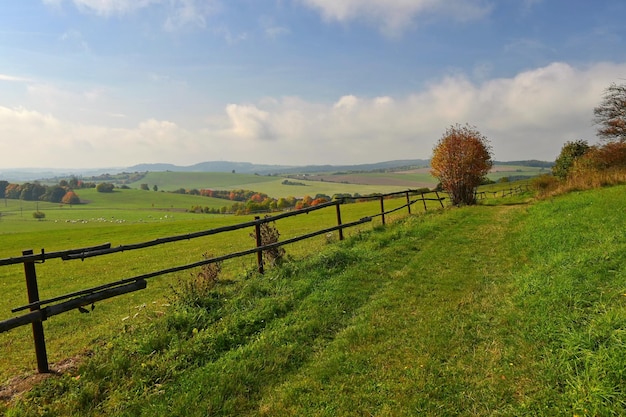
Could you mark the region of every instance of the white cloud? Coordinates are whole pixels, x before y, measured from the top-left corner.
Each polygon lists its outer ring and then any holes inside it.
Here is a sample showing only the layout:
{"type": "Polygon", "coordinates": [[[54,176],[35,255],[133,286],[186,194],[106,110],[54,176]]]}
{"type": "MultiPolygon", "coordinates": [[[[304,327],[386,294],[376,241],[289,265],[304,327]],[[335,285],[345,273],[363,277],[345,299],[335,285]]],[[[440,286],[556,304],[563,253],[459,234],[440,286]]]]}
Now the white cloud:
{"type": "MultiPolygon", "coordinates": [[[[347,164],[399,159],[430,157],[433,146],[449,125],[456,123],[471,123],[492,141],[496,159],[503,160],[531,159],[553,160],[567,140],[585,139],[594,142],[593,109],[600,102],[604,89],[612,82],[619,82],[626,73],[626,64],[601,63],[580,69],[564,63],[553,64],[523,72],[511,78],[498,78],[475,84],[462,74],[452,75],[433,82],[423,90],[402,96],[369,97],[345,95],[331,102],[313,102],[297,97],[267,98],[255,103],[226,105],[221,114],[210,114],[204,118],[212,123],[201,129],[191,129],[171,120],[148,118],[133,122],[131,117],[113,119],[127,126],[80,123],[52,112],[23,108],[0,107],[0,153],[3,167],[82,167],[127,166],[144,162],[166,162],[186,165],[203,161],[221,159],[268,163],[297,164],[347,164]]],[[[63,93],[39,87],[41,97],[63,93]]],[[[108,113],[115,114],[120,111],[111,105],[108,113]]]]}
{"type": "Polygon", "coordinates": [[[462,21],[480,19],[490,12],[491,8],[485,0],[298,0],[309,7],[318,10],[326,20],[344,22],[356,19],[364,20],[375,25],[384,33],[391,36],[397,35],[410,25],[414,24],[418,16],[428,14],[435,14],[462,21]]]}
{"type": "Polygon", "coordinates": [[[73,2],[80,10],[92,12],[103,16],[120,15],[126,14],[148,6],[155,3],[159,3],[161,0],[72,0],[73,2]]]}
{"type": "MultiPolygon", "coordinates": [[[[464,74],[446,77],[430,85],[425,91],[417,92],[405,97],[360,97],[349,95],[341,97],[333,104],[311,103],[291,98],[240,108],[233,104],[227,109],[232,125],[231,133],[241,139],[245,138],[253,149],[255,139],[272,139],[280,151],[281,157],[301,163],[335,163],[405,158],[409,157],[422,158],[429,157],[433,145],[447,127],[455,123],[471,123],[492,140],[497,158],[504,160],[523,159],[554,159],[565,140],[584,139],[594,142],[595,131],[592,125],[593,109],[601,100],[603,89],[626,72],[626,64],[599,64],[586,68],[575,68],[565,63],[555,63],[548,66],[524,72],[512,78],[495,79],[479,84],[472,83],[464,74]],[[238,110],[239,117],[234,117],[234,109],[238,110]]],[[[272,155],[260,148],[258,157],[271,160],[272,155]]]]}
{"type": "Polygon", "coordinates": [[[13,82],[28,82],[31,81],[27,78],[9,75],[7,74],[0,74],[0,81],[13,82]]]}
{"type": "MultiPolygon", "coordinates": [[[[139,10],[154,6],[158,6],[164,9],[167,15],[163,24],[164,29],[168,31],[174,31],[181,28],[194,27],[204,28],[206,25],[206,19],[212,14],[219,10],[219,0],[67,0],[72,2],[82,13],[93,13],[104,17],[121,16],[133,13],[139,10]]],[[[61,7],[63,0],[43,0],[44,3],[54,7],[61,7]]],[[[87,46],[83,41],[83,46],[87,46]]],[[[70,32],[69,36],[73,36],[70,32]]]]}
{"type": "Polygon", "coordinates": [[[164,24],[164,28],[169,31],[174,31],[180,28],[189,27],[189,26],[202,28],[206,27],[206,20],[208,16],[216,12],[220,8],[215,0],[211,1],[207,0],[176,0],[174,3],[174,8],[164,24]]]}
{"type": "Polygon", "coordinates": [[[229,104],[226,108],[226,112],[232,125],[232,133],[240,138],[251,139],[268,139],[271,137],[270,132],[269,113],[260,109],[253,105],[245,105],[229,104]]]}

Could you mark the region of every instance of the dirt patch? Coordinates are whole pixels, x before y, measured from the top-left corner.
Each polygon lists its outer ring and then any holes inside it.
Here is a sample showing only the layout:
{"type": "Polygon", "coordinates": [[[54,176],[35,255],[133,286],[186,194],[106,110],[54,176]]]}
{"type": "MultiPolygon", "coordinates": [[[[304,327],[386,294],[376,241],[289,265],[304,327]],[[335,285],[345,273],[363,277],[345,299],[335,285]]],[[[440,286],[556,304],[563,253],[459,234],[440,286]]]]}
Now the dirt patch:
{"type": "Polygon", "coordinates": [[[77,371],[78,366],[84,357],[84,355],[71,358],[65,359],[57,363],[50,364],[50,373],[42,374],[39,373],[22,375],[11,378],[4,384],[0,386],[0,402],[9,403],[16,399],[21,397],[25,393],[29,391],[36,385],[49,378],[58,377],[65,374],[73,374],[77,371]]]}

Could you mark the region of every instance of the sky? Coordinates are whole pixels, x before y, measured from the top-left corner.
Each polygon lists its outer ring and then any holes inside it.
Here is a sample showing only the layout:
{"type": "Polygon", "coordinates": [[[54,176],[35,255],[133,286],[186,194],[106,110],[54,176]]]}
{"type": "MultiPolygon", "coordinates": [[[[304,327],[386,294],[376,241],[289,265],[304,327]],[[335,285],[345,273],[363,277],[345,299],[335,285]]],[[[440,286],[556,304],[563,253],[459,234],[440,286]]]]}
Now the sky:
{"type": "Polygon", "coordinates": [[[626,83],[626,0],[21,0],[0,4],[0,168],[88,168],[127,167],[142,163],[168,163],[186,166],[205,161],[228,161],[286,165],[355,164],[407,159],[427,159],[447,128],[456,124],[475,126],[491,142],[495,160],[555,160],[565,142],[581,139],[597,143],[592,109],[601,103],[604,90],[612,83],[626,83]]]}

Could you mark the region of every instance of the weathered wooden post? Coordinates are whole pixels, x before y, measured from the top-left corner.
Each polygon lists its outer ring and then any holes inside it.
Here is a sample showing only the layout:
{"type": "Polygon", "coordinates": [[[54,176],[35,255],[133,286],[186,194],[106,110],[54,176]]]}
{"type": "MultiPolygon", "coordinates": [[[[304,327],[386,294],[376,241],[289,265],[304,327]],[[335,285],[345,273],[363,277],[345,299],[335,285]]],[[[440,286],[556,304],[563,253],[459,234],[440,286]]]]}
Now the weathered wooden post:
{"type": "Polygon", "coordinates": [[[427,207],[426,200],[424,196],[424,193],[421,193],[421,196],[425,212],[427,212],[427,207]]]}
{"type": "Polygon", "coordinates": [[[437,198],[439,201],[442,208],[444,208],[443,202],[441,198],[438,193],[438,191],[435,191],[435,193],[437,197],[437,198]]]}
{"type": "Polygon", "coordinates": [[[382,224],[385,225],[385,218],[384,201],[384,196],[381,195],[380,198],[381,215],[382,219],[382,224]]]}
{"type": "MultiPolygon", "coordinates": [[[[258,221],[256,223],[255,225],[255,229],[256,247],[258,248],[262,246],[263,246],[261,235],[261,223],[257,220],[261,220],[259,216],[255,216],[254,219],[258,221]]],[[[262,251],[258,251],[257,253],[257,257],[258,271],[260,274],[264,274],[263,259],[262,251]]]]}
{"type": "Polygon", "coordinates": [[[411,206],[410,202],[409,191],[407,191],[405,192],[407,205],[408,211],[409,216],[411,213],[411,206]]]}
{"type": "MultiPolygon", "coordinates": [[[[38,373],[50,373],[48,362],[43,325],[42,321],[36,321],[32,323],[32,328],[37,361],[38,373]]],[[[24,261],[24,267],[29,305],[39,301],[38,286],[34,261],[24,261]]],[[[23,256],[33,255],[33,250],[27,250],[22,252],[23,256]]],[[[30,311],[40,310],[40,306],[30,307],[30,311]]]]}
{"type": "MultiPolygon", "coordinates": [[[[339,226],[343,225],[342,224],[341,214],[340,207],[341,204],[339,202],[336,206],[336,211],[338,227],[339,226]]],[[[338,230],[339,235],[339,239],[340,241],[344,240],[343,230],[344,229],[340,228],[338,230]]]]}

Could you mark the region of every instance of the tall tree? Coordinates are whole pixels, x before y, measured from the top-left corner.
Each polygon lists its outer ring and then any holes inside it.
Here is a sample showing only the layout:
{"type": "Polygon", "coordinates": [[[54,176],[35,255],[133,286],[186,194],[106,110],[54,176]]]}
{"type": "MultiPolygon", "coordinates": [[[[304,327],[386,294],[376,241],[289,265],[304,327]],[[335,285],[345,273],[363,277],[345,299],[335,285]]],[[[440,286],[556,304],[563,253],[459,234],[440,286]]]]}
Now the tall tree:
{"type": "Polygon", "coordinates": [[[610,141],[626,142],[626,84],[617,85],[613,83],[605,90],[603,99],[600,105],[594,109],[594,123],[599,126],[597,132],[597,136],[603,140],[610,141]]]}
{"type": "Polygon", "coordinates": [[[431,161],[431,174],[439,180],[443,189],[447,191],[450,195],[453,205],[465,204],[470,205],[476,203],[475,190],[481,183],[493,165],[491,147],[488,139],[479,132],[475,127],[467,125],[463,126],[457,124],[448,128],[440,140],[436,143],[431,161]]]}

